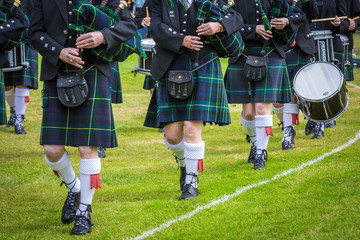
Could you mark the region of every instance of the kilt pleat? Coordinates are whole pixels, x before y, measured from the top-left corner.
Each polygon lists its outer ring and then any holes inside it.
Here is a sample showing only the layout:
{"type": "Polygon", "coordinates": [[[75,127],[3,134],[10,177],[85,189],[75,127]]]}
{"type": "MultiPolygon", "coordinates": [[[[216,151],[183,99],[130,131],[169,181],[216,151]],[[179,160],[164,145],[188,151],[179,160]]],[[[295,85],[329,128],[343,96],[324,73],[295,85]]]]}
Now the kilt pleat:
{"type": "Polygon", "coordinates": [[[7,123],[6,108],[5,98],[5,94],[4,77],[3,72],[0,68],[0,125],[6,124],[7,123]]]}
{"type": "MultiPolygon", "coordinates": [[[[236,63],[229,64],[225,75],[225,84],[229,103],[245,103],[268,102],[274,102],[285,103],[293,101],[291,85],[286,66],[285,59],[282,59],[278,53],[274,49],[267,57],[267,74],[264,80],[257,82],[250,82],[245,78],[244,69],[246,59],[245,55],[241,55],[236,63]]],[[[246,47],[244,53],[247,55],[260,55],[261,47],[246,47]]],[[[270,51],[272,47],[267,47],[266,52],[270,51]]]]}
{"type": "Polygon", "coordinates": [[[301,68],[309,63],[313,62],[313,60],[312,56],[308,55],[302,51],[301,52],[301,48],[295,47],[294,48],[287,52],[286,55],[286,63],[290,81],[291,82],[291,86],[293,86],[293,84],[294,78],[296,74],[301,68]]]}
{"type": "Polygon", "coordinates": [[[349,50],[347,54],[348,54],[348,59],[351,65],[351,67],[349,68],[345,68],[344,77],[345,80],[348,81],[354,81],[354,77],[353,64],[353,51],[351,50],[349,50]]]}
{"type": "MultiPolygon", "coordinates": [[[[182,100],[177,100],[171,97],[168,92],[168,72],[163,79],[156,82],[154,92],[150,101],[144,125],[150,127],[158,128],[174,122],[183,121],[200,121],[218,124],[219,125],[227,125],[231,123],[230,114],[223,79],[221,67],[219,59],[215,60],[205,65],[193,73],[194,87],[193,93],[188,99],[182,100]]],[[[185,70],[194,69],[193,63],[187,55],[183,54],[174,59],[169,69],[172,70],[185,70]]],[[[199,66],[217,56],[215,53],[210,53],[199,60],[199,66]]]]}
{"type": "MultiPolygon", "coordinates": [[[[109,86],[109,79],[103,75],[95,67],[83,74],[89,86],[89,94],[87,99],[82,105],[73,108],[69,108],[62,105],[57,96],[56,79],[44,82],[44,87],[42,93],[42,99],[43,115],[40,142],[42,144],[73,146],[100,146],[110,148],[117,146],[117,142],[113,116],[111,98],[111,92],[109,86]]],[[[60,74],[64,74],[73,72],[66,63],[64,69],[60,74]]]]}
{"type": "Polygon", "coordinates": [[[112,69],[112,74],[109,79],[111,91],[111,100],[113,104],[116,104],[123,103],[122,92],[121,84],[121,80],[118,62],[113,62],[115,63],[111,63],[112,69]]]}
{"type": "Polygon", "coordinates": [[[346,53],[351,64],[351,68],[346,68],[345,65],[345,53],[343,52],[334,52],[334,56],[339,62],[338,66],[344,76],[344,80],[348,81],[352,81],[354,80],[353,67],[352,69],[353,63],[352,50],[351,50],[346,53]]]}
{"type": "Polygon", "coordinates": [[[155,80],[150,76],[146,75],[144,80],[143,89],[146,90],[151,90],[149,89],[154,88],[155,84],[155,80]]]}
{"type": "Polygon", "coordinates": [[[37,51],[32,48],[27,44],[25,44],[25,60],[30,63],[30,68],[28,69],[24,69],[20,71],[8,72],[4,73],[5,79],[5,86],[17,86],[21,85],[26,86],[31,89],[38,89],[38,55],[37,51]]]}

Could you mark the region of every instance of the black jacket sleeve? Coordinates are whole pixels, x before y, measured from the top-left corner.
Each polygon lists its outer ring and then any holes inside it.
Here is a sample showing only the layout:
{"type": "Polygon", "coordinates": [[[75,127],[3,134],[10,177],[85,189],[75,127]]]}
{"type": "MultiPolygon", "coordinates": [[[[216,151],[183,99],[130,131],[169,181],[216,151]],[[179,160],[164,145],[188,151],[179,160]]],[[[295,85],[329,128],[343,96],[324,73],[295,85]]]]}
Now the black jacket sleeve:
{"type": "MultiPolygon", "coordinates": [[[[0,44],[2,44],[6,42],[10,39],[12,39],[16,38],[22,34],[26,29],[28,26],[28,22],[26,18],[25,14],[22,9],[19,6],[14,12],[14,16],[7,21],[3,23],[0,24],[0,44]]],[[[6,6],[10,8],[10,4],[6,6]]]]}

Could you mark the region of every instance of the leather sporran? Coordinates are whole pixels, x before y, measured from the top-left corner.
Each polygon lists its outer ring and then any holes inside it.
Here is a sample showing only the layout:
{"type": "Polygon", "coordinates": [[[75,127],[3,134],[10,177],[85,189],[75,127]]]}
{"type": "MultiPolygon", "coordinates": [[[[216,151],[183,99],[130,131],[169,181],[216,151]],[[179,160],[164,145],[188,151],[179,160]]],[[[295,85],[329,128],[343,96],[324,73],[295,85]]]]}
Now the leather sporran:
{"type": "Polygon", "coordinates": [[[168,91],[169,93],[173,98],[181,100],[189,98],[192,94],[193,90],[193,84],[192,71],[176,70],[171,70],[170,72],[169,70],[168,85],[168,91]]]}
{"type": "Polygon", "coordinates": [[[83,74],[80,70],[80,72],[73,73],[65,75],[59,76],[57,80],[57,91],[58,97],[61,103],[67,107],[75,107],[79,106],[84,103],[88,96],[89,92],[88,84],[83,76],[83,74]]]}
{"type": "Polygon", "coordinates": [[[254,56],[248,55],[245,64],[245,68],[244,70],[246,78],[251,82],[257,82],[262,80],[266,77],[267,71],[267,67],[266,56],[254,56]]]}

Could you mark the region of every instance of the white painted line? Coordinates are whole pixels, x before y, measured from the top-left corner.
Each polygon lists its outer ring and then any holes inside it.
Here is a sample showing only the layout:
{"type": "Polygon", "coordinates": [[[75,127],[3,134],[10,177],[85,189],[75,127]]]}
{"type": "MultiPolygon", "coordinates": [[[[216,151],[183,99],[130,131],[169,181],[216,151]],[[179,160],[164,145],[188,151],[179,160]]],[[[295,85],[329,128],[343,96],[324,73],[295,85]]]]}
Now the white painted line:
{"type": "Polygon", "coordinates": [[[325,158],[333,154],[341,151],[346,148],[350,146],[358,140],[360,139],[360,130],[354,138],[350,140],[346,143],[336,148],[331,151],[320,156],[295,168],[290,169],[276,175],[270,179],[264,180],[257,183],[246,186],[236,190],[233,194],[227,194],[222,197],[218,199],[214,200],[208,204],[201,206],[190,212],[177,218],[171,220],[141,234],[133,238],[129,238],[132,240],[138,240],[146,238],[157,232],[159,232],[175,223],[180,221],[191,217],[202,210],[210,208],[217,205],[225,202],[251,189],[268,183],[276,180],[280,178],[301,170],[306,167],[314,164],[321,161],[325,158]]]}
{"type": "Polygon", "coordinates": [[[346,84],[352,87],[356,88],[360,88],[360,86],[347,82],[346,83],[346,84]]]}

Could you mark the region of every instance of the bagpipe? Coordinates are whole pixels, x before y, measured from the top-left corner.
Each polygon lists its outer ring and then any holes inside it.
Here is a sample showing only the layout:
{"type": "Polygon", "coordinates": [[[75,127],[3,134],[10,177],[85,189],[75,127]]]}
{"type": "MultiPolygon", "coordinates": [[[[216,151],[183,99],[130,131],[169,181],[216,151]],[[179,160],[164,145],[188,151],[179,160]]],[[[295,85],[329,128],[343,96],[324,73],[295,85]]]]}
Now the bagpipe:
{"type": "MultiPolygon", "coordinates": [[[[204,36],[213,46],[217,51],[219,57],[235,57],[240,56],[245,46],[240,33],[238,31],[228,36],[226,33],[217,33],[210,36],[204,36]]],[[[235,4],[233,0],[228,0],[227,4],[220,7],[217,0],[209,1],[211,0],[195,0],[198,10],[196,19],[200,24],[210,22],[215,22],[221,19],[227,15],[231,7],[235,4]]]]}
{"type": "MultiPolygon", "coordinates": [[[[72,9],[72,21],[68,28],[74,30],[81,34],[102,30],[105,28],[109,28],[122,19],[120,15],[121,11],[127,7],[126,1],[120,0],[105,0],[99,1],[75,0],[75,3],[72,9]]],[[[99,46],[95,48],[89,49],[91,54],[95,55],[100,60],[107,62],[121,62],[126,60],[131,54],[135,53],[146,58],[146,56],[142,49],[141,42],[141,36],[138,32],[134,37],[127,41],[120,44],[116,47],[105,52],[103,46],[99,46]]]]}
{"type": "Polygon", "coordinates": [[[287,18],[292,15],[297,11],[296,8],[291,5],[288,4],[286,0],[275,0],[271,1],[269,16],[266,15],[262,7],[261,2],[260,0],[255,0],[256,3],[258,3],[261,9],[261,15],[265,30],[272,30],[274,34],[280,42],[281,45],[286,46],[291,46],[295,41],[295,39],[297,35],[297,31],[292,30],[291,26],[286,26],[284,29],[280,30],[274,29],[273,31],[269,19],[278,18],[287,18]]]}
{"type": "MultiPolygon", "coordinates": [[[[11,6],[9,7],[5,5],[4,4],[4,0],[0,0],[0,23],[8,23],[6,22],[13,23],[10,21],[14,21],[12,19],[15,15],[15,10],[21,5],[21,1],[19,0],[15,0],[11,6]]],[[[13,48],[21,45],[28,41],[28,29],[26,28],[27,29],[17,36],[11,39],[9,39],[5,42],[0,44],[0,51],[8,51],[13,49],[13,48]]],[[[26,16],[28,22],[29,24],[29,20],[26,16]]]]}

